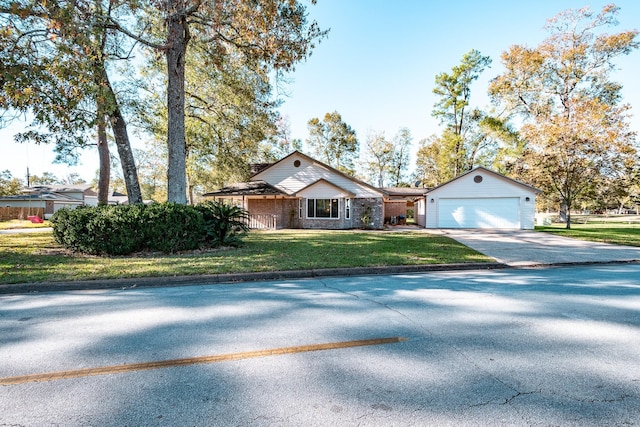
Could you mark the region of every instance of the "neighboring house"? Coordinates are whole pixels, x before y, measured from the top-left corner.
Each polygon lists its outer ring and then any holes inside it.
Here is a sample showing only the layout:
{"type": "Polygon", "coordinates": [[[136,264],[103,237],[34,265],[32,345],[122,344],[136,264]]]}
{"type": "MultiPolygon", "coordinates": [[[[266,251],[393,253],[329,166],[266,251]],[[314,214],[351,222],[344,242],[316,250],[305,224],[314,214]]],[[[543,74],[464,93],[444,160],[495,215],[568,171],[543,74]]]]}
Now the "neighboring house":
{"type": "Polygon", "coordinates": [[[128,196],[125,194],[115,191],[113,191],[108,197],[108,203],[109,205],[113,205],[128,204],[128,196]]]}
{"type": "MultiPolygon", "coordinates": [[[[129,204],[129,199],[127,195],[116,191],[112,191],[108,196],[107,205],[124,205],[129,204]]],[[[155,203],[152,199],[143,199],[142,203],[146,205],[150,204],[155,203]]]]}
{"type": "Polygon", "coordinates": [[[204,196],[237,204],[247,210],[250,215],[250,227],[257,228],[348,229],[366,227],[379,229],[383,227],[385,218],[384,205],[385,192],[337,170],[304,154],[297,151],[273,164],[260,166],[248,182],[237,184],[204,194],[204,196]]]}
{"type": "Polygon", "coordinates": [[[466,228],[519,229],[533,229],[535,220],[535,198],[540,190],[497,173],[483,167],[477,167],[472,170],[455,178],[451,181],[429,190],[424,197],[416,202],[416,220],[418,224],[428,228],[466,228]]]}
{"type": "Polygon", "coordinates": [[[97,193],[93,191],[90,185],[50,185],[48,186],[39,186],[29,187],[22,190],[22,194],[10,196],[0,196],[0,206],[12,208],[43,209],[45,219],[49,218],[58,210],[62,208],[73,208],[83,205],[97,206],[97,193]]]}

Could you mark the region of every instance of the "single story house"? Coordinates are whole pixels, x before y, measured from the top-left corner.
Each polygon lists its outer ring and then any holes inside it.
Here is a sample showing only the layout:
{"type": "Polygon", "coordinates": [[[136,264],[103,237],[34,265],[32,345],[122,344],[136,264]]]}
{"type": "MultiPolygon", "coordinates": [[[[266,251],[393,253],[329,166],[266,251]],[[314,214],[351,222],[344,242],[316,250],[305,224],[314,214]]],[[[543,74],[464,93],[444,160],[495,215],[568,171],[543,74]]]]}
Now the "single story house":
{"type": "Polygon", "coordinates": [[[427,228],[450,228],[533,229],[535,220],[535,197],[540,191],[532,186],[519,182],[483,167],[477,167],[448,182],[427,191],[425,197],[416,201],[416,222],[420,225],[427,228]]]}
{"type": "Polygon", "coordinates": [[[218,200],[241,206],[250,213],[249,227],[256,229],[302,228],[321,229],[383,228],[385,224],[402,224],[408,215],[408,209],[413,208],[415,221],[420,226],[428,228],[485,228],[534,229],[535,197],[540,191],[526,184],[514,180],[483,167],[477,167],[436,188],[377,188],[337,170],[300,152],[296,151],[274,164],[254,165],[254,174],[248,182],[236,184],[202,195],[218,200]]]}
{"type": "Polygon", "coordinates": [[[42,209],[45,219],[49,219],[56,211],[62,208],[74,208],[81,205],[86,205],[97,206],[97,194],[90,185],[82,184],[84,185],[46,185],[29,187],[22,190],[22,194],[7,196],[0,196],[0,207],[17,208],[21,208],[29,210],[42,209]]]}
{"type": "Polygon", "coordinates": [[[323,229],[382,228],[384,224],[384,191],[339,171],[302,153],[296,151],[273,164],[262,165],[251,178],[250,181],[229,186],[203,195],[218,200],[227,201],[241,206],[250,213],[250,228],[288,228],[323,229]]]}

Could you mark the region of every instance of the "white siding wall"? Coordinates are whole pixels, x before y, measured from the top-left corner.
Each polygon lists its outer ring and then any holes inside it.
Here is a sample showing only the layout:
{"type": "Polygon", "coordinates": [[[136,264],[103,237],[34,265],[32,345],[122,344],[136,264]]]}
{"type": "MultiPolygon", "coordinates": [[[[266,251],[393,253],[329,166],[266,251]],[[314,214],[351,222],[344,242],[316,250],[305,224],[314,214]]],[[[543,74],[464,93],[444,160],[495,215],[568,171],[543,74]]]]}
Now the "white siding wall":
{"type": "Polygon", "coordinates": [[[97,196],[85,196],[84,201],[85,205],[90,206],[98,206],[98,200],[97,196]]]}
{"type": "Polygon", "coordinates": [[[521,221],[521,225],[523,229],[534,229],[535,225],[535,193],[531,191],[531,194],[527,196],[521,197],[520,203],[521,221]],[[526,197],[529,197],[529,201],[526,201],[526,197]]]}
{"type": "Polygon", "coordinates": [[[533,193],[533,192],[507,179],[504,179],[492,173],[481,170],[477,172],[472,172],[457,180],[453,181],[446,185],[429,192],[429,197],[444,197],[449,197],[460,198],[491,197],[518,197],[527,192],[533,193]],[[482,176],[482,182],[478,183],[473,182],[476,175],[482,176]]]}
{"type": "Polygon", "coordinates": [[[298,196],[307,199],[311,198],[318,199],[344,198],[348,198],[352,197],[352,195],[326,182],[320,182],[316,184],[309,187],[302,191],[297,193],[298,196]]]}
{"type": "Polygon", "coordinates": [[[84,198],[83,192],[81,191],[77,191],[79,192],[65,192],[64,194],[69,197],[75,199],[79,200],[83,200],[84,198]]]}
{"type": "Polygon", "coordinates": [[[69,202],[71,201],[66,202],[62,202],[54,201],[54,213],[61,209],[65,208],[74,209],[78,207],[83,205],[83,203],[79,202],[80,203],[69,202]]]}
{"type": "Polygon", "coordinates": [[[437,203],[438,199],[434,196],[427,194],[426,201],[426,215],[425,228],[438,228],[437,203]]]}
{"type": "Polygon", "coordinates": [[[425,227],[426,223],[426,208],[425,210],[426,198],[421,198],[414,203],[414,214],[416,223],[420,226],[425,227]]]}
{"type": "Polygon", "coordinates": [[[356,198],[380,197],[382,193],[359,183],[309,160],[305,157],[294,154],[272,167],[255,175],[253,179],[263,180],[289,194],[293,194],[306,187],[323,178],[339,187],[344,189],[354,194],[356,198]],[[298,167],[294,166],[296,161],[300,162],[298,167]]]}
{"type": "Polygon", "coordinates": [[[440,198],[503,198],[516,197],[520,198],[520,220],[521,228],[530,229],[534,228],[535,202],[535,192],[510,180],[484,170],[478,170],[470,173],[430,192],[426,196],[426,228],[438,228],[438,207],[440,198]],[[478,175],[482,176],[482,182],[476,183],[473,178],[478,175]],[[528,196],[529,201],[525,201],[528,196]]]}

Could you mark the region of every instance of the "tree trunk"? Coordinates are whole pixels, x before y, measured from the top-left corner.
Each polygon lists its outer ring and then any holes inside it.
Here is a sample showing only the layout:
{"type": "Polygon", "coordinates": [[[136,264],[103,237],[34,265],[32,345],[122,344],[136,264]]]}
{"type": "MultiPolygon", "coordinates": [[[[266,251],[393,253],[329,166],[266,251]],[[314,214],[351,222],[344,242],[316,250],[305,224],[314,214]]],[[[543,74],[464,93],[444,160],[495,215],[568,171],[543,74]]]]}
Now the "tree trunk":
{"type": "MultiPolygon", "coordinates": [[[[108,110],[105,112],[109,119],[111,127],[113,131],[122,169],[127,192],[128,200],[129,204],[138,204],[143,203],[134,156],[128,136],[127,126],[118,104],[116,95],[112,87],[103,64],[102,71],[102,82],[105,100],[108,110]]],[[[105,107],[98,107],[99,111],[105,107]]]]}
{"type": "Polygon", "coordinates": [[[98,127],[97,131],[98,135],[98,140],[97,142],[99,158],[99,169],[98,192],[98,204],[103,205],[108,204],[110,177],[110,160],[106,129],[106,124],[102,110],[101,112],[101,107],[98,107],[98,127]]]}
{"type": "Polygon", "coordinates": [[[168,46],[166,52],[168,79],[167,93],[168,121],[168,158],[167,181],[167,193],[168,201],[183,204],[187,204],[185,122],[184,118],[185,100],[185,59],[186,49],[189,38],[187,23],[185,18],[180,12],[181,0],[170,0],[168,23],[168,46]]]}
{"type": "Polygon", "coordinates": [[[143,203],[134,157],[129,140],[126,123],[117,105],[110,115],[112,127],[119,155],[128,197],[129,204],[138,204],[143,203]]]}

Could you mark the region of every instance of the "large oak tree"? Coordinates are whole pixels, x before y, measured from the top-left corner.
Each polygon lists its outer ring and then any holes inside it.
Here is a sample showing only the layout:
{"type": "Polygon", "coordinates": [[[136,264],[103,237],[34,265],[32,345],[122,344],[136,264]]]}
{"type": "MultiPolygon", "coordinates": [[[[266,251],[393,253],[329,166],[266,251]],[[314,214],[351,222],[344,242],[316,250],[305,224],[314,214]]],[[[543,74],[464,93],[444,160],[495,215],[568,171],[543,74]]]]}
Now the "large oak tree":
{"type": "Polygon", "coordinates": [[[316,42],[327,33],[319,29],[316,23],[308,21],[306,7],[296,0],[169,0],[161,2],[149,0],[137,2],[136,20],[112,20],[113,27],[165,56],[167,79],[167,135],[168,163],[167,174],[168,200],[179,203],[186,203],[187,187],[186,169],[187,163],[187,144],[185,134],[185,75],[188,46],[197,46],[205,52],[212,68],[222,61],[225,56],[232,55],[247,66],[265,74],[285,72],[293,69],[295,64],[307,58],[316,42]]]}
{"type": "Polygon", "coordinates": [[[611,34],[604,32],[605,28],[615,25],[618,8],[614,5],[607,5],[598,14],[586,8],[564,11],[548,21],[546,28],[551,35],[534,48],[515,44],[501,56],[506,71],[491,82],[490,91],[494,99],[511,110],[523,123],[520,132],[526,143],[524,172],[541,188],[553,190],[559,197],[568,215],[566,223],[570,228],[570,212],[575,202],[593,186],[624,173],[636,163],[635,134],[629,130],[627,119],[629,105],[623,103],[620,92],[621,86],[611,79],[615,58],[638,47],[636,30],[611,34]]]}

